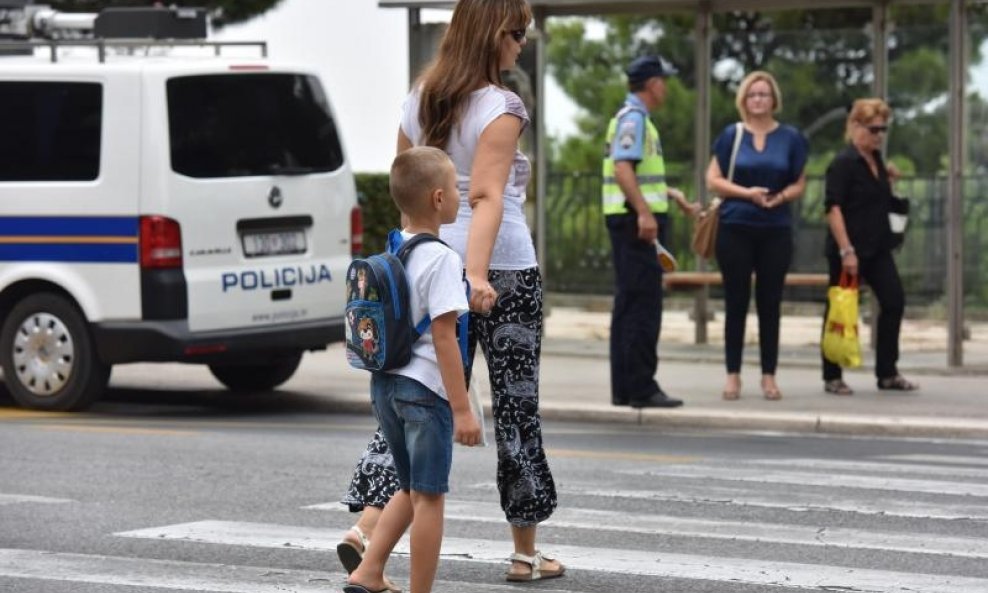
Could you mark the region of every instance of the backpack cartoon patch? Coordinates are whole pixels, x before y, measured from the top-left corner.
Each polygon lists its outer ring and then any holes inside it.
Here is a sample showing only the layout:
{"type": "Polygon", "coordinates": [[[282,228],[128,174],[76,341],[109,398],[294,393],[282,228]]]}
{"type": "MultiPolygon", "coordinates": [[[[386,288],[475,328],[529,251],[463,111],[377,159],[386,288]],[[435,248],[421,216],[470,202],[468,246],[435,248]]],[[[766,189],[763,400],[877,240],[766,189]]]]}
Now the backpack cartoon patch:
{"type": "Polygon", "coordinates": [[[409,286],[405,272],[405,264],[412,250],[419,244],[431,241],[442,242],[439,238],[428,234],[418,234],[403,242],[399,232],[393,229],[388,236],[388,248],[384,252],[352,261],[347,272],[347,295],[345,331],[347,360],[352,367],[370,371],[385,371],[403,367],[410,362],[412,345],[428,328],[431,322],[428,315],[417,322],[411,319],[409,286]]]}

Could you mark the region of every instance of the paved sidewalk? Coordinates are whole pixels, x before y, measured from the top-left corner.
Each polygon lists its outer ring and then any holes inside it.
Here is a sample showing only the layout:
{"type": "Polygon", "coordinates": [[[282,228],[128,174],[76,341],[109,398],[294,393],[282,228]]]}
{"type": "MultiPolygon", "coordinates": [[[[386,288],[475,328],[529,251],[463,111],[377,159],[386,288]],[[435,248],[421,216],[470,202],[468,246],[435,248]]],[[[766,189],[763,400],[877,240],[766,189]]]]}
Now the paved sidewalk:
{"type": "MultiPolygon", "coordinates": [[[[965,342],[966,367],[952,370],[946,366],[946,335],[943,323],[906,320],[902,331],[900,370],[922,387],[918,392],[902,393],[877,390],[870,365],[872,358],[870,352],[865,353],[865,366],[846,373],[845,380],[857,391],[853,397],[842,397],[823,393],[820,372],[818,346],[820,318],[787,316],[783,318],[780,363],[776,377],[785,397],[780,401],[764,400],[759,389],[756,317],[749,317],[742,395],[739,401],[724,401],[720,395],[724,381],[722,330],[722,316],[708,325],[711,345],[692,345],[693,325],[685,311],[667,311],[663,323],[658,379],[666,392],[687,402],[681,409],[637,411],[609,405],[608,313],[555,306],[547,316],[540,389],[541,409],[546,420],[586,420],[623,422],[661,427],[722,428],[940,437],[988,437],[988,324],[971,325],[971,339],[965,342]]],[[[867,327],[861,340],[868,344],[867,327]]]]}

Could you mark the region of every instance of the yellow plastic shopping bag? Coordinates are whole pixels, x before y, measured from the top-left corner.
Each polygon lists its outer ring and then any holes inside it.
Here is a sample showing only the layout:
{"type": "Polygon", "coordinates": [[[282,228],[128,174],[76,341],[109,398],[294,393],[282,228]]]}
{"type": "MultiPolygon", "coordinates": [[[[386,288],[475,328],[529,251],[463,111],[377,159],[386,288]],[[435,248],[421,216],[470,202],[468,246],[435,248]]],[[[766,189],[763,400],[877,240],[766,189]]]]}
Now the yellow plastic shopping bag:
{"type": "Polygon", "coordinates": [[[858,330],[858,307],[859,293],[857,276],[852,276],[842,273],[839,285],[828,288],[828,300],[829,306],[822,339],[823,354],[826,359],[842,367],[849,368],[861,366],[861,357],[858,330]]]}

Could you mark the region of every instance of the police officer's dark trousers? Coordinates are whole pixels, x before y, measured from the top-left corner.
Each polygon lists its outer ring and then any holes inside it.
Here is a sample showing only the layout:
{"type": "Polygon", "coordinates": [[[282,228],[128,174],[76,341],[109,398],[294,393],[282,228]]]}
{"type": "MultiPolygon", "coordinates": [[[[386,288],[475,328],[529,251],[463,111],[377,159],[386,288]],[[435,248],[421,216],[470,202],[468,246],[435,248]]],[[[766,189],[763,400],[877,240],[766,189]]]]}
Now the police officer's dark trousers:
{"type": "MultiPolygon", "coordinates": [[[[660,391],[655,378],[658,362],[657,349],[663,309],[662,274],[654,245],[638,239],[637,215],[631,213],[605,216],[612,246],[615,288],[611,325],[610,344],[611,384],[612,403],[617,404],[646,400],[660,391]]],[[[668,232],[668,215],[658,213],[655,217],[659,227],[659,239],[664,245],[668,232]]]]}

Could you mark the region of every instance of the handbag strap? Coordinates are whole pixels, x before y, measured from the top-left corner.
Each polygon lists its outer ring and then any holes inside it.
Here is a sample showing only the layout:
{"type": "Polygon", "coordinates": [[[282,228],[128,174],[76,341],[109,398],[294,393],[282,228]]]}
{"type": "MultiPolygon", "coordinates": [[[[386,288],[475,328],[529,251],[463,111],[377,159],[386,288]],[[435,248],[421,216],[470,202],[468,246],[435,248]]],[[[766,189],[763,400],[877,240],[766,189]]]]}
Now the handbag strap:
{"type": "Polygon", "coordinates": [[[735,135],[729,162],[729,167],[727,177],[727,181],[733,181],[736,160],[743,133],[743,122],[737,122],[735,126],[735,135]]]}

